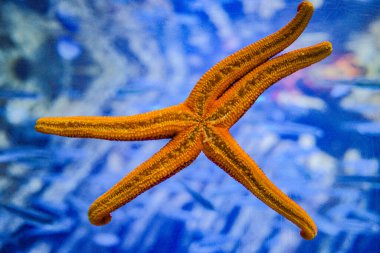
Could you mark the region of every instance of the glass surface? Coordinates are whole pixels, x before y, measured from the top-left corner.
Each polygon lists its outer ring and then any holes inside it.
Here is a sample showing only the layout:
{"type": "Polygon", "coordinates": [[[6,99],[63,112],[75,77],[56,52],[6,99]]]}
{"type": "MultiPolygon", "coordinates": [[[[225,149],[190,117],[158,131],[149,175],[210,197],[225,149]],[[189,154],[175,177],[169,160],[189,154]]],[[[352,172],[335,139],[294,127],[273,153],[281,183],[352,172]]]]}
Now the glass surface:
{"type": "Polygon", "coordinates": [[[0,8],[0,252],[189,252],[194,253],[245,252],[340,252],[380,252],[380,171],[380,0],[314,0],[315,13],[305,32],[288,50],[304,47],[326,40],[332,41],[334,53],[323,61],[282,80],[265,92],[256,103],[230,131],[245,151],[256,161],[271,180],[309,213],[319,228],[318,236],[312,241],[303,241],[296,226],[272,210],[202,155],[183,171],[141,195],[115,212],[111,224],[96,228],[87,220],[87,209],[94,200],[132,170],[159,150],[168,141],[118,142],[90,139],[74,139],[37,133],[33,128],[38,117],[77,115],[132,115],[181,103],[205,71],[233,52],[278,30],[292,18],[300,1],[282,0],[226,0],[220,1],[184,0],[1,0],[0,8]]]}

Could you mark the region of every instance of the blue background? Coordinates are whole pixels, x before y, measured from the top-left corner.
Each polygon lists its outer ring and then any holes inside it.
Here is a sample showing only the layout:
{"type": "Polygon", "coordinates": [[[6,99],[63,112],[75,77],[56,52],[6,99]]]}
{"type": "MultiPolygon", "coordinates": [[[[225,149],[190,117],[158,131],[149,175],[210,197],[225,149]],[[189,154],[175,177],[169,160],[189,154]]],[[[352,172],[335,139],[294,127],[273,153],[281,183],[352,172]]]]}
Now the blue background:
{"type": "Polygon", "coordinates": [[[37,117],[77,115],[130,115],[154,110],[182,102],[204,72],[229,54],[276,31],[292,18],[300,1],[280,0],[225,0],[221,1],[143,0],[1,0],[0,8],[0,252],[191,252],[198,253],[241,252],[380,252],[380,177],[379,173],[380,141],[380,0],[314,0],[316,11],[306,31],[289,49],[295,49],[327,40],[333,42],[334,52],[329,58],[282,80],[265,92],[251,109],[231,130],[232,134],[248,154],[255,159],[269,178],[308,212],[316,222],[320,233],[313,241],[306,241],[301,238],[297,227],[262,203],[202,155],[186,169],[140,196],[114,213],[112,223],[103,227],[92,226],[87,220],[87,210],[92,201],[161,148],[168,140],[137,142],[116,142],[88,139],[73,139],[40,134],[33,130],[37,117]]]}

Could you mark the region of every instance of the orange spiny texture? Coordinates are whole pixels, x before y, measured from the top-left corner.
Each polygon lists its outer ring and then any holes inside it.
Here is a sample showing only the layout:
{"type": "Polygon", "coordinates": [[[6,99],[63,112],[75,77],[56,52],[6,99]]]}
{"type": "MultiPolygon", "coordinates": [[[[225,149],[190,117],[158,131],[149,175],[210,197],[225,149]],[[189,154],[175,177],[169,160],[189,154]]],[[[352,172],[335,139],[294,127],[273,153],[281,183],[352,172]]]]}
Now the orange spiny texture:
{"type": "Polygon", "coordinates": [[[202,76],[184,103],[163,109],[133,116],[107,117],[91,117],[84,116],[39,118],[35,127],[39,132],[71,137],[97,138],[111,140],[145,140],[167,138],[172,138],[167,145],[125,177],[108,191],[101,196],[90,206],[88,214],[90,222],[96,225],[104,225],[111,221],[111,213],[147,190],[183,169],[194,160],[203,151],[206,156],[270,207],[301,228],[301,237],[310,240],[316,236],[317,229],[313,221],[306,212],[273,184],[254,161],[242,149],[229,133],[229,128],[238,121],[264,91],[277,81],[330,55],[332,47],[328,41],[290,52],[275,58],[271,58],[293,43],[305,29],[313,13],[313,5],[309,2],[304,2],[299,5],[297,15],[284,27],[277,32],[244,48],[221,61],[202,76]]]}

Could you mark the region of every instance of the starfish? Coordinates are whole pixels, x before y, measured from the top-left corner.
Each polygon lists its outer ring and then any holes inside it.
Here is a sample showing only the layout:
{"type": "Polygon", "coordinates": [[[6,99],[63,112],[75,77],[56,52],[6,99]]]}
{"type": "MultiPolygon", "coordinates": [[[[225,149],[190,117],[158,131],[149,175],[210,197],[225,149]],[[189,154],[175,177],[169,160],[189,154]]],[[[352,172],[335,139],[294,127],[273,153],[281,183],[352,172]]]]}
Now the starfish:
{"type": "Polygon", "coordinates": [[[317,233],[316,225],[305,211],[272,183],[259,167],[239,145],[228,131],[245,113],[265,90],[279,80],[328,56],[332,51],[331,42],[324,42],[308,47],[303,48],[272,58],[293,43],[301,34],[307,25],[313,13],[313,5],[306,1],[300,4],[296,15],[288,24],[275,33],[232,54],[215,65],[201,77],[188,97],[183,103],[166,108],[132,116],[93,116],[49,117],[37,119],[35,129],[40,132],[70,137],[93,138],[124,141],[148,140],[172,138],[167,144],[149,159],[139,166],[96,200],[89,208],[88,215],[90,222],[95,225],[105,225],[111,221],[111,213],[149,189],[175,174],[193,162],[202,151],[212,161],[245,187],[263,202],[299,227],[303,238],[309,240],[314,238],[317,233]]]}

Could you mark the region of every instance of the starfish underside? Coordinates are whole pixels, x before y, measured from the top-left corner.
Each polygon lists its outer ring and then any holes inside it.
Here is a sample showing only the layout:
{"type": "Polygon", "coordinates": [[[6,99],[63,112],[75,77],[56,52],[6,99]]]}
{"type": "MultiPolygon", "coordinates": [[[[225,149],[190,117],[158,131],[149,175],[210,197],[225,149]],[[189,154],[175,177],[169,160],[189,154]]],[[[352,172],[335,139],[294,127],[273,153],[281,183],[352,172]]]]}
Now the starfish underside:
{"type": "Polygon", "coordinates": [[[305,29],[313,13],[313,5],[309,2],[304,2],[299,5],[297,14],[287,25],[275,33],[234,53],[215,65],[202,76],[185,102],[178,105],[134,116],[121,116],[117,117],[105,116],[48,117],[37,119],[36,131],[63,136],[127,141],[172,138],[162,149],[135,169],[109,190],[101,196],[90,206],[88,214],[90,222],[96,225],[106,225],[111,219],[111,213],[147,190],[175,174],[195,160],[201,151],[211,160],[266,204],[295,224],[300,228],[302,237],[306,239],[313,239],[317,233],[317,229],[313,221],[305,211],[272,183],[258,166],[230,135],[229,128],[237,122],[265,90],[277,81],[328,56],[332,50],[330,42],[324,42],[284,54],[275,58],[271,58],[293,43],[305,29]]]}

